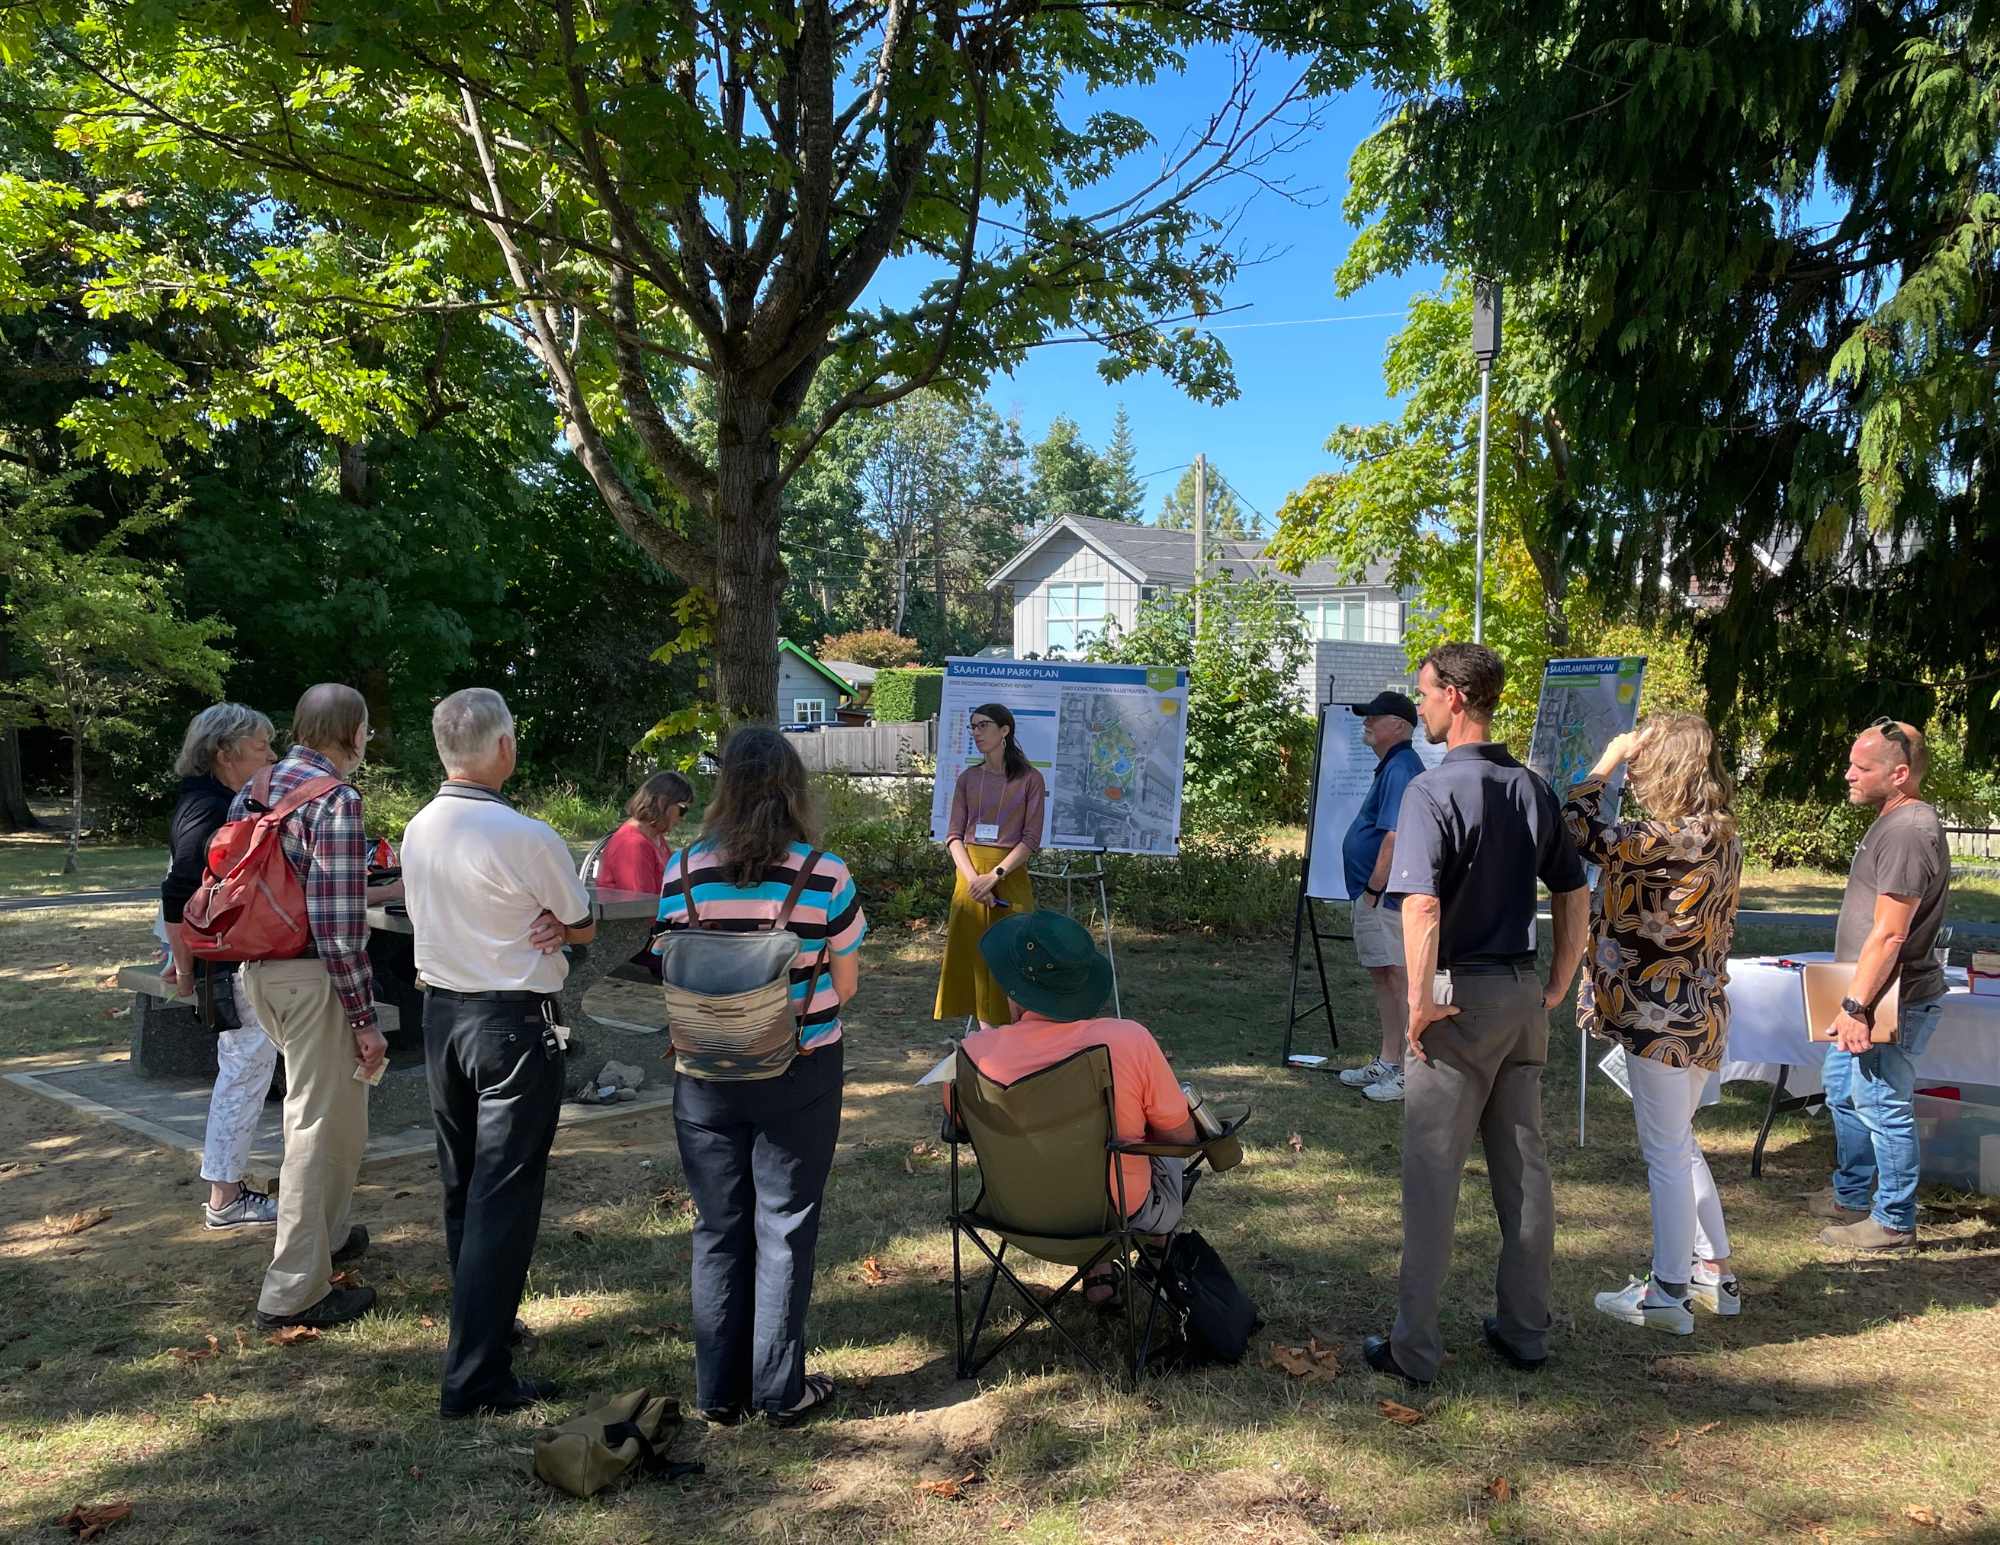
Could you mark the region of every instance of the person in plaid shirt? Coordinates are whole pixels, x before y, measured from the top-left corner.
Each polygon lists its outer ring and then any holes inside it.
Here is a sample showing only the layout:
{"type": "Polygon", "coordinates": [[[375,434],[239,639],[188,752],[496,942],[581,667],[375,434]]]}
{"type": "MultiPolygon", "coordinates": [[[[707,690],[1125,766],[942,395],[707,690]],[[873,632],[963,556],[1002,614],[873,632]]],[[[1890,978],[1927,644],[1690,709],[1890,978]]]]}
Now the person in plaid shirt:
{"type": "MultiPolygon", "coordinates": [[[[331,1326],[359,1318],[376,1300],[373,1288],[332,1286],[334,1266],[357,1258],[367,1249],[368,1231],[348,1218],[367,1133],[369,1080],[386,1063],[386,1042],[377,1024],[367,943],[367,857],[360,792],[346,782],[288,817],[281,833],[284,851],[303,884],[312,946],[304,958],[246,962],[240,978],[262,1024],[285,1058],[286,1086],[276,1241],[255,1314],[260,1327],[331,1326]]],[[[303,782],[322,777],[351,778],[363,760],[370,733],[365,699],[351,687],[327,682],[308,688],[295,709],[290,750],[272,771],[262,808],[272,808],[303,782]]],[[[233,820],[251,813],[254,782],[238,794],[229,811],[233,820]]]]}

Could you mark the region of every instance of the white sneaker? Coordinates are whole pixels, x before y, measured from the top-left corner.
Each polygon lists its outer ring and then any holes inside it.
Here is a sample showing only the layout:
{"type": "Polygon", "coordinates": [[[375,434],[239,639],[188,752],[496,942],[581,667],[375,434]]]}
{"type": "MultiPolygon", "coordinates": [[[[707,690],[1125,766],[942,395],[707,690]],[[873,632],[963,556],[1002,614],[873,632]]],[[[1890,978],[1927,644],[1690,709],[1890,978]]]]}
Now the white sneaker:
{"type": "Polygon", "coordinates": [[[1689,1286],[1691,1302],[1712,1313],[1726,1317],[1741,1314],[1741,1300],[1736,1276],[1721,1274],[1712,1262],[1698,1260],[1693,1263],[1689,1286]]]}
{"type": "Polygon", "coordinates": [[[1361,1067],[1341,1070],[1337,1076],[1343,1085],[1353,1088],[1367,1088],[1396,1070],[1392,1065],[1377,1057],[1361,1067]]]}
{"type": "Polygon", "coordinates": [[[1622,1291],[1600,1293],[1595,1296],[1594,1305],[1599,1311],[1625,1323],[1664,1331],[1678,1335],[1688,1335],[1694,1332],[1694,1319],[1687,1300],[1672,1298],[1658,1289],[1649,1274],[1643,1278],[1633,1278],[1622,1291]]]}
{"type": "Polygon", "coordinates": [[[205,1229],[218,1231],[249,1225],[273,1225],[277,1221],[278,1205],[275,1197],[245,1186],[236,1199],[220,1210],[203,1203],[205,1229]]]}
{"type": "Polygon", "coordinates": [[[1399,1067],[1392,1067],[1385,1076],[1363,1090],[1364,1096],[1371,1101],[1382,1102],[1397,1102],[1403,1100],[1405,1095],[1405,1082],[1403,1070],[1399,1067]]]}

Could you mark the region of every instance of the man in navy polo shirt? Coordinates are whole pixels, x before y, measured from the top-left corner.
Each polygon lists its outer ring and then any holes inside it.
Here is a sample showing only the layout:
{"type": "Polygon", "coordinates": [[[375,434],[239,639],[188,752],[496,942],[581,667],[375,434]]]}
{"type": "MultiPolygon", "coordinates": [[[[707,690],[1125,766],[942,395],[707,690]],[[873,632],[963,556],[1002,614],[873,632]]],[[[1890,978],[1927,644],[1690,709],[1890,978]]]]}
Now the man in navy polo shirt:
{"type": "Polygon", "coordinates": [[[1438,1306],[1451,1258],[1463,1167],[1475,1135],[1481,1138],[1501,1240],[1496,1281],[1497,1314],[1484,1320],[1485,1339],[1494,1352],[1519,1370],[1533,1370],[1545,1362],[1555,1224],[1552,1187],[1542,1131],[1541,1082],[1549,1045],[1549,1010],[1566,997],[1585,949],[1589,907],[1586,873],[1550,786],[1491,739],[1490,724],[1505,680],[1501,658],[1484,645],[1455,643],[1431,651],[1418,677],[1420,711],[1428,733],[1449,747],[1443,763],[1412,781],[1404,796],[1389,891],[1401,894],[1409,991],[1402,1173],[1404,1233],[1397,1315],[1391,1335],[1367,1337],[1362,1350],[1371,1367],[1421,1385],[1434,1379],[1444,1356],[1438,1306]],[[1536,972],[1537,880],[1551,891],[1554,938],[1548,981],[1536,972]],[[1450,974],[1449,996],[1434,990],[1440,969],[1450,974]]]}
{"type": "Polygon", "coordinates": [[[1368,702],[1348,705],[1363,721],[1363,740],[1379,760],[1369,791],[1343,839],[1343,866],[1352,908],[1352,926],[1357,958],[1371,980],[1382,1035],[1380,1054],[1363,1066],[1339,1072],[1342,1084],[1361,1088],[1371,1101],[1394,1102],[1404,1099],[1403,1057],[1407,990],[1399,896],[1386,891],[1394,854],[1396,824],[1406,786],[1426,769],[1411,740],[1418,714],[1414,702],[1402,693],[1384,690],[1368,702]]]}

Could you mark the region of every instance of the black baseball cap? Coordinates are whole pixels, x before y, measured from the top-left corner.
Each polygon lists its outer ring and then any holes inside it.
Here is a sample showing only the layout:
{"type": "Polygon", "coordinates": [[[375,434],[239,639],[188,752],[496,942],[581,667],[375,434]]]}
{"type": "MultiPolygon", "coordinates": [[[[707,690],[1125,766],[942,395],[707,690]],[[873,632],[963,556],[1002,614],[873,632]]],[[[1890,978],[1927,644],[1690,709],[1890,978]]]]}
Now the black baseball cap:
{"type": "Polygon", "coordinates": [[[1400,718],[1414,726],[1418,721],[1417,709],[1412,699],[1401,693],[1385,690],[1367,702],[1348,705],[1353,713],[1363,718],[1375,716],[1392,716],[1400,718]]]}

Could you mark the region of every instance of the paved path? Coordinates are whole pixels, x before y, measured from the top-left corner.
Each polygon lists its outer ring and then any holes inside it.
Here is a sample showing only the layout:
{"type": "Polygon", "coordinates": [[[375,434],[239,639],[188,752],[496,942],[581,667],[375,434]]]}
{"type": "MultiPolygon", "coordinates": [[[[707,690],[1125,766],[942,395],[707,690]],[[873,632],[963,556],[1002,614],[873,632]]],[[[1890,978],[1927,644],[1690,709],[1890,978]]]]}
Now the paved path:
{"type": "Polygon", "coordinates": [[[63,894],[8,898],[0,898],[0,911],[58,908],[68,906],[122,904],[158,899],[158,886],[145,889],[114,891],[91,891],[63,894]]]}

